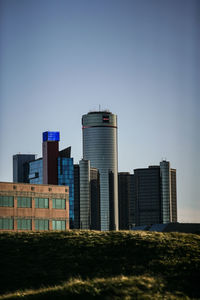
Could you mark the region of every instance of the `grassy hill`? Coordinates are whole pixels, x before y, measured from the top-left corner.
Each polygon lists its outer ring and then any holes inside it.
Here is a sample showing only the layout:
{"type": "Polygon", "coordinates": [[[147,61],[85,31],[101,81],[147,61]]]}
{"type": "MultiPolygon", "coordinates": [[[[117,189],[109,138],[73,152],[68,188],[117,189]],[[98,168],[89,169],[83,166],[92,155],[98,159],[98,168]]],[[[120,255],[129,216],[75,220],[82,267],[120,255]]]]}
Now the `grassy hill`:
{"type": "Polygon", "coordinates": [[[0,296],[0,299],[54,299],[60,299],[64,297],[76,299],[90,298],[109,299],[126,299],[130,297],[136,299],[200,299],[200,289],[199,285],[200,271],[200,236],[191,234],[169,233],[137,232],[120,231],[116,232],[74,231],[66,232],[20,233],[0,233],[0,272],[1,294],[10,293],[6,296],[0,296]],[[21,289],[21,292],[14,292],[21,289]]]}

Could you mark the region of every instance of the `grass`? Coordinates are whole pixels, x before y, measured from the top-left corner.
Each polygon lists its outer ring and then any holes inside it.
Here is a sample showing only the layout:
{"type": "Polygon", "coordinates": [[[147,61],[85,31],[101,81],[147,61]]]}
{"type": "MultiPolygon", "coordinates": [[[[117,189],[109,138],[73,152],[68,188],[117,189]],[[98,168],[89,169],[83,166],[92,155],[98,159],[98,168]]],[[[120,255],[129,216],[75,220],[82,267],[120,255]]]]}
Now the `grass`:
{"type": "Polygon", "coordinates": [[[5,232],[0,234],[0,265],[1,299],[41,299],[49,299],[53,298],[60,299],[64,297],[76,299],[86,298],[113,299],[196,299],[200,298],[199,280],[200,276],[200,236],[192,234],[171,233],[133,232],[124,231],[112,232],[77,231],[32,233],[13,233],[5,232]]]}
{"type": "Polygon", "coordinates": [[[0,298],[1,299],[9,300],[10,299],[41,299],[47,299],[51,300],[56,299],[61,299],[65,298],[70,299],[90,299],[94,298],[99,299],[158,299],[162,300],[165,299],[169,300],[182,299],[190,299],[182,293],[178,292],[171,293],[165,290],[165,285],[161,279],[149,277],[150,276],[140,276],[136,277],[132,276],[127,277],[123,276],[119,276],[113,278],[103,279],[105,278],[98,279],[86,280],[76,279],[70,280],[60,285],[52,287],[43,288],[36,290],[19,291],[14,293],[5,295],[0,298]]]}

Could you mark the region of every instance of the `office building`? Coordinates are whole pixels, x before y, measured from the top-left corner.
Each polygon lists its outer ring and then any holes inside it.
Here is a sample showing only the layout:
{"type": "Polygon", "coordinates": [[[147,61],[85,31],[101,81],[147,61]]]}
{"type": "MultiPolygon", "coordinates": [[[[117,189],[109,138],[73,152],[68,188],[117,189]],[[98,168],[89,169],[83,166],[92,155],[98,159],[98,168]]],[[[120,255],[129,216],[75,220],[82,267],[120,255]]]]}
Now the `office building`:
{"type": "Polygon", "coordinates": [[[173,222],[177,222],[177,209],[176,186],[176,170],[170,168],[170,163],[167,161],[162,161],[159,166],[150,166],[149,168],[139,169],[134,169],[134,212],[135,210],[134,222],[136,226],[140,226],[154,224],[163,224],[173,222]]]}
{"type": "Polygon", "coordinates": [[[29,162],[36,159],[34,154],[15,154],[17,155],[13,155],[13,182],[29,183],[29,162]]]}
{"type": "Polygon", "coordinates": [[[83,160],[89,160],[91,167],[98,169],[100,174],[100,216],[101,230],[118,230],[118,162],[117,139],[117,116],[107,111],[101,111],[97,112],[90,112],[87,114],[82,116],[83,142],[83,160]]]}
{"type": "Polygon", "coordinates": [[[34,184],[43,184],[43,160],[44,159],[40,158],[29,162],[29,183],[34,184]]]}
{"type": "Polygon", "coordinates": [[[90,167],[90,161],[85,160],[81,160],[79,164],[80,180],[80,229],[87,229],[100,230],[100,194],[99,177],[99,173],[97,169],[93,168],[90,167]]]}
{"type": "Polygon", "coordinates": [[[64,185],[69,187],[69,207],[70,223],[70,227],[71,229],[74,228],[74,169],[73,158],[61,156],[59,156],[58,159],[58,185],[64,185]]]}
{"type": "Polygon", "coordinates": [[[172,169],[171,167],[170,171],[171,179],[171,200],[172,212],[172,216],[171,218],[172,222],[177,222],[177,199],[176,182],[176,169],[172,169]]]}
{"type": "Polygon", "coordinates": [[[43,152],[43,184],[54,184],[54,185],[58,184],[58,172],[57,161],[59,154],[59,144],[60,136],[59,132],[52,132],[46,131],[48,132],[43,132],[43,142],[42,146],[43,152]]]}
{"type": "Polygon", "coordinates": [[[162,223],[178,222],[177,221],[177,211],[176,190],[176,170],[170,168],[170,162],[163,160],[160,164],[161,185],[161,205],[162,223]]]}
{"type": "Polygon", "coordinates": [[[90,190],[91,208],[91,229],[94,230],[100,230],[101,226],[100,225],[100,175],[98,169],[94,168],[90,168],[90,190]]]}
{"type": "Polygon", "coordinates": [[[79,162],[80,170],[80,228],[83,229],[90,229],[91,220],[90,205],[90,162],[85,160],[83,160],[79,162]]]}
{"type": "Polygon", "coordinates": [[[134,223],[138,226],[158,223],[162,223],[161,208],[161,191],[160,186],[161,188],[160,175],[160,170],[159,166],[150,166],[152,167],[142,169],[138,169],[134,170],[134,194],[135,214],[135,218],[134,223]]]}
{"type": "Polygon", "coordinates": [[[37,231],[42,230],[65,230],[69,229],[69,188],[65,186],[46,185],[0,182],[0,230],[22,231],[27,230],[37,231]]]}
{"type": "Polygon", "coordinates": [[[135,222],[134,216],[135,218],[134,211],[134,175],[129,173],[130,172],[120,172],[118,175],[118,192],[119,212],[119,229],[122,230],[127,230],[133,227],[135,222]]]}
{"type": "MultiPolygon", "coordinates": [[[[47,184],[62,185],[69,186],[69,203],[70,207],[69,211],[70,217],[70,228],[74,228],[74,189],[73,158],[71,158],[71,146],[63,150],[59,151],[60,132],[55,132],[47,131],[43,133],[42,138],[43,142],[42,145],[43,153],[43,157],[35,160],[35,156],[31,158],[28,164],[28,179],[31,184],[47,184]]],[[[14,173],[14,167],[13,170],[14,173]]]]}
{"type": "Polygon", "coordinates": [[[74,167],[74,228],[76,229],[80,229],[80,168],[78,164],[75,164],[74,167]]]}

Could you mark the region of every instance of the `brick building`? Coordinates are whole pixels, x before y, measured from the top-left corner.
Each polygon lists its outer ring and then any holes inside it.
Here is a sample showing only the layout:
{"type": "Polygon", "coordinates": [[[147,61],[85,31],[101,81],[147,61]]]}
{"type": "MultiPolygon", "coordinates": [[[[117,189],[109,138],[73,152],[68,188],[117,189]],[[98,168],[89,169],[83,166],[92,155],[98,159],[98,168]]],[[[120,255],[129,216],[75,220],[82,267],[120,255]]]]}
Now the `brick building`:
{"type": "Polygon", "coordinates": [[[0,230],[13,230],[11,231],[30,230],[34,231],[43,230],[65,230],[69,229],[69,187],[65,186],[45,185],[0,182],[0,230]]]}

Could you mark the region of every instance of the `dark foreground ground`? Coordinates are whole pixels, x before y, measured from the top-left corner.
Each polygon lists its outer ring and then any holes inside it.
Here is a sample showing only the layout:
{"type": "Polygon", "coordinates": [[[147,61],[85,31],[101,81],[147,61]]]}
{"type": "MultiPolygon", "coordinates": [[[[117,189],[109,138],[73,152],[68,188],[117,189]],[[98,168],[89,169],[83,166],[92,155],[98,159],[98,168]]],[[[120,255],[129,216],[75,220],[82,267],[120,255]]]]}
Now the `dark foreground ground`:
{"type": "Polygon", "coordinates": [[[1,294],[0,299],[64,299],[89,299],[93,298],[106,299],[200,299],[200,236],[192,234],[118,231],[118,232],[72,231],[66,232],[24,233],[0,233],[0,278],[1,294]]]}

